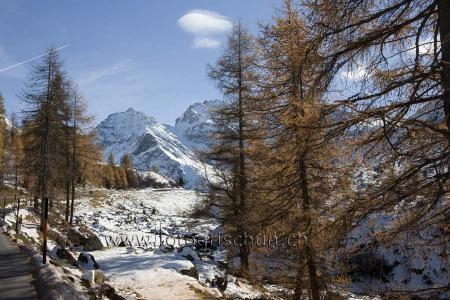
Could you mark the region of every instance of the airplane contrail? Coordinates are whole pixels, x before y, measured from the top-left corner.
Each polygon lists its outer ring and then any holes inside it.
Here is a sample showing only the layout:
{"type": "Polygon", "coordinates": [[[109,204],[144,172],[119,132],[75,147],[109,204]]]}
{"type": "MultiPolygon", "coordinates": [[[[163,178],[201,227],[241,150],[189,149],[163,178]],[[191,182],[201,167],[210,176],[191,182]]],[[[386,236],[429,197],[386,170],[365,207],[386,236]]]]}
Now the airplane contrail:
{"type": "MultiPolygon", "coordinates": [[[[48,52],[37,56],[23,61],[7,67],[0,69],[0,72],[2,72],[13,68],[21,65],[39,58],[44,56],[50,53],[51,52],[48,52]]],[[[71,45],[69,44],[68,44],[61,47],[55,49],[54,51],[58,51],[71,45]]]]}

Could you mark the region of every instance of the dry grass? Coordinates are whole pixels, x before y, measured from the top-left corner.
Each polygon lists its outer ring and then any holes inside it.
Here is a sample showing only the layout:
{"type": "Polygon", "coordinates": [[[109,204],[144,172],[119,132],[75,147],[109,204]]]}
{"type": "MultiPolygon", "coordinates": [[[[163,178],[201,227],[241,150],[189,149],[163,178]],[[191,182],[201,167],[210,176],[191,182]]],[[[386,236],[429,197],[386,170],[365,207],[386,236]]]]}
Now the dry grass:
{"type": "Polygon", "coordinates": [[[106,193],[102,191],[92,191],[89,195],[90,199],[89,199],[92,206],[93,207],[95,208],[102,207],[106,199],[106,193]]]}

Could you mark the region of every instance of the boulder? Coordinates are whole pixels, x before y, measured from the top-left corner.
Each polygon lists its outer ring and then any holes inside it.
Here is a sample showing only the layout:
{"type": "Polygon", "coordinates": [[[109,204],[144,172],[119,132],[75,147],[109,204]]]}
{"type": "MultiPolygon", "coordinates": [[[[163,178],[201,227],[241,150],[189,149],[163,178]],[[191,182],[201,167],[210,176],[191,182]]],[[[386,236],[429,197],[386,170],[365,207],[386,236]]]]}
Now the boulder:
{"type": "Polygon", "coordinates": [[[79,264],[84,268],[90,270],[95,269],[99,269],[99,265],[98,264],[95,260],[94,256],[88,253],[80,253],[78,260],[79,264]]]}
{"type": "Polygon", "coordinates": [[[78,262],[77,261],[68,250],[63,247],[59,245],[56,245],[52,250],[50,253],[51,256],[60,260],[64,260],[68,262],[70,265],[79,267],[78,266],[78,262]]]}
{"type": "Polygon", "coordinates": [[[183,269],[179,271],[181,274],[189,276],[194,278],[198,280],[199,279],[199,275],[198,270],[194,265],[192,268],[183,270],[183,269]]]}
{"type": "Polygon", "coordinates": [[[92,251],[101,250],[103,249],[103,245],[99,238],[92,232],[86,229],[84,229],[82,233],[81,231],[75,228],[71,228],[68,233],[68,239],[72,241],[74,243],[83,246],[83,249],[87,251],[92,251]]]}
{"type": "Polygon", "coordinates": [[[192,262],[195,262],[196,260],[200,260],[198,253],[193,249],[189,247],[185,246],[178,251],[181,256],[192,262]]]}
{"type": "Polygon", "coordinates": [[[99,292],[100,296],[105,296],[109,299],[114,300],[126,300],[125,298],[117,294],[114,288],[107,284],[103,284],[99,292]]]}
{"type": "Polygon", "coordinates": [[[104,281],[104,277],[103,273],[99,270],[89,270],[85,272],[84,272],[81,277],[81,280],[87,284],[85,285],[92,287],[98,285],[102,285],[104,281]]]}
{"type": "Polygon", "coordinates": [[[224,291],[226,290],[228,282],[227,276],[221,277],[215,275],[215,280],[214,278],[213,284],[219,288],[219,290],[224,291]]]}
{"type": "Polygon", "coordinates": [[[164,244],[160,246],[158,250],[159,250],[160,253],[169,253],[173,252],[175,248],[174,247],[173,245],[164,245],[164,244]]]}

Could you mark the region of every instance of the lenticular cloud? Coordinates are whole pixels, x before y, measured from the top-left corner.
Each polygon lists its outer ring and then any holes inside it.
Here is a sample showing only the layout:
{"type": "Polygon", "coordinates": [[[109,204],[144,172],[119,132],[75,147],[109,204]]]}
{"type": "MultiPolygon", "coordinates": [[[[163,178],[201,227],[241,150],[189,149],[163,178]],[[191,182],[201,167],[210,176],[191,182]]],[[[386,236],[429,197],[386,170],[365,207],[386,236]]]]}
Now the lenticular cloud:
{"type": "Polygon", "coordinates": [[[194,10],[190,11],[181,17],[178,21],[178,25],[185,31],[196,35],[200,35],[204,36],[223,33],[230,31],[232,27],[232,23],[226,17],[214,12],[205,10],[194,10]]]}

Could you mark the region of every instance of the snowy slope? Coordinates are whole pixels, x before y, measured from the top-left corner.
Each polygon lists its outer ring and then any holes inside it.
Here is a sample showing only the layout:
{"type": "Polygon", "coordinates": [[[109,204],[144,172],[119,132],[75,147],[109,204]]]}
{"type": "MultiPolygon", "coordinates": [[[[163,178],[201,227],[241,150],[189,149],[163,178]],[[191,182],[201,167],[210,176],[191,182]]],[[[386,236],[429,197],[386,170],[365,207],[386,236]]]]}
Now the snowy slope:
{"type": "Polygon", "coordinates": [[[172,133],[163,125],[157,122],[154,118],[131,108],[126,111],[113,114],[103,121],[97,127],[98,139],[98,143],[103,146],[105,159],[112,153],[117,164],[122,156],[128,153],[131,157],[136,168],[143,171],[147,171],[157,168],[158,172],[175,180],[183,176],[186,186],[190,188],[199,187],[204,180],[204,167],[196,157],[194,153],[180,142],[176,136],[172,133]]]}
{"type": "Polygon", "coordinates": [[[12,123],[9,119],[5,117],[6,129],[7,130],[11,130],[12,128],[12,123]]]}
{"type": "Polygon", "coordinates": [[[210,114],[210,110],[221,103],[219,100],[208,101],[198,102],[190,105],[187,109],[176,121],[174,126],[167,126],[178,138],[184,145],[193,150],[205,150],[209,145],[210,135],[214,127],[214,122],[211,118],[210,114]]]}

